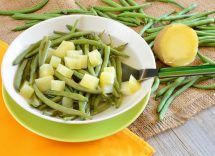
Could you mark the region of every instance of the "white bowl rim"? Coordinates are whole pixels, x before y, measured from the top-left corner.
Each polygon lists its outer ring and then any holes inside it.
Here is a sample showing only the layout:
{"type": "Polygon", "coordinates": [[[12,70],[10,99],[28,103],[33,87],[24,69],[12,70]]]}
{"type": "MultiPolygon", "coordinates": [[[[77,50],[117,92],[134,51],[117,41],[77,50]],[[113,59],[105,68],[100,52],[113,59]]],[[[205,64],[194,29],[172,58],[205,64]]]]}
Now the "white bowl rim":
{"type": "MultiPolygon", "coordinates": [[[[78,18],[82,17],[93,18],[97,18],[101,20],[106,20],[115,24],[117,24],[121,26],[119,27],[123,27],[129,30],[129,31],[133,31],[134,34],[136,34],[136,37],[142,40],[149,50],[150,52],[151,58],[153,58],[151,64],[152,68],[156,68],[156,64],[155,61],[154,56],[150,48],[144,39],[136,32],[132,29],[114,20],[102,17],[89,15],[81,15],[78,14],[74,15],[66,15],[50,19],[43,21],[35,25],[24,31],[15,38],[8,48],[6,52],[2,61],[1,69],[2,79],[4,86],[7,91],[14,101],[20,106],[27,111],[35,115],[44,119],[60,123],[69,124],[88,124],[105,120],[112,118],[129,110],[130,109],[142,100],[144,97],[139,98],[136,102],[135,104],[131,104],[130,106],[123,110],[119,112],[102,118],[90,120],[86,120],[80,121],[77,120],[67,121],[53,117],[48,116],[41,114],[35,113],[32,108],[28,107],[24,105],[20,102],[16,100],[11,92],[10,93],[11,88],[7,85],[5,85],[7,80],[6,79],[4,76],[4,74],[6,74],[5,60],[6,61],[7,52],[10,51],[10,47],[21,38],[22,35],[29,34],[27,33],[32,31],[31,30],[41,26],[42,25],[46,23],[60,19],[67,18],[78,17],[78,18]]],[[[152,87],[152,83],[154,78],[153,79],[152,77],[150,82],[152,87]]],[[[20,96],[22,96],[18,94],[19,93],[16,93],[20,96]]],[[[149,88],[148,92],[150,90],[149,88]]]]}

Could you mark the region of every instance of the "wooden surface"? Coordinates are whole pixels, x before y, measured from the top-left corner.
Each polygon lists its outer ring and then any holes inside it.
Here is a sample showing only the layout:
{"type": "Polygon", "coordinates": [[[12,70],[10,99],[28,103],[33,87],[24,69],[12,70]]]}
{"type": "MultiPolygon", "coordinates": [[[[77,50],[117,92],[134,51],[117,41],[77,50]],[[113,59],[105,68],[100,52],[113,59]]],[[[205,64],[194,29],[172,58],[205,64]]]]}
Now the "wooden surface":
{"type": "Polygon", "coordinates": [[[188,122],[183,125],[179,127],[174,129],[170,129],[170,130],[160,134],[148,140],[147,141],[155,148],[156,152],[155,156],[210,156],[215,156],[215,107],[212,107],[202,112],[188,121],[188,122]]]}

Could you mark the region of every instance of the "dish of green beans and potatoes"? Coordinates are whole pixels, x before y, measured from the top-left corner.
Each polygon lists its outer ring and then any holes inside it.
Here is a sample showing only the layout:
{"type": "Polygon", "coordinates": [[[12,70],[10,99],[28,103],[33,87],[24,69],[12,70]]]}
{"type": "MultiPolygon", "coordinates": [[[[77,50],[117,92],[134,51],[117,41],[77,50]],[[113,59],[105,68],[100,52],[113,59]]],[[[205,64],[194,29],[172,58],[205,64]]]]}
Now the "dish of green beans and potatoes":
{"type": "Polygon", "coordinates": [[[18,65],[14,80],[14,88],[28,101],[29,105],[41,111],[45,115],[61,118],[65,120],[83,119],[90,119],[94,115],[104,111],[110,107],[114,107],[117,109],[121,104],[123,96],[130,95],[136,92],[140,88],[140,84],[131,74],[129,81],[125,82],[122,82],[122,68],[121,70],[122,58],[128,58],[129,56],[122,52],[128,43],[113,47],[111,42],[107,43],[103,42],[101,38],[104,32],[97,34],[93,32],[82,31],[77,29],[78,20],[72,25],[67,25],[69,32],[54,31],[52,36],[45,36],[40,40],[32,44],[13,60],[13,65],[18,65]]]}

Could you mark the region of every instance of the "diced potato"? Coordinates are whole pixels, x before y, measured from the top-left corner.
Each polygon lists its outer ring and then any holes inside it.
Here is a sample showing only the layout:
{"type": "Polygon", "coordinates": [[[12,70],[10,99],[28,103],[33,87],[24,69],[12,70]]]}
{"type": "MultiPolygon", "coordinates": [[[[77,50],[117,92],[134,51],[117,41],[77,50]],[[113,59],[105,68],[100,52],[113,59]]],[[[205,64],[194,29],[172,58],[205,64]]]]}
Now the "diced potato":
{"type": "Polygon", "coordinates": [[[58,48],[54,51],[54,55],[60,57],[60,58],[64,58],[66,56],[66,52],[70,50],[75,50],[75,47],[73,42],[67,41],[63,41],[58,48]]]}
{"type": "Polygon", "coordinates": [[[106,67],[104,68],[104,72],[108,72],[113,73],[116,77],[116,72],[115,68],[111,66],[112,67],[106,67]]]}
{"type": "Polygon", "coordinates": [[[115,77],[114,73],[108,72],[102,72],[100,76],[100,86],[102,87],[106,86],[113,85],[115,77]]]}
{"type": "Polygon", "coordinates": [[[42,64],[44,65],[40,66],[39,71],[39,77],[53,76],[54,74],[54,70],[52,66],[53,65],[47,64],[42,64]]]}
{"type": "Polygon", "coordinates": [[[96,77],[88,74],[85,74],[80,83],[80,85],[89,89],[96,89],[98,85],[99,81],[100,80],[96,77]]]}
{"type": "Polygon", "coordinates": [[[51,59],[51,57],[52,57],[55,50],[56,49],[50,48],[49,47],[46,59],[46,61],[44,62],[49,63],[51,59]]]}
{"type": "Polygon", "coordinates": [[[51,90],[59,91],[63,91],[65,87],[65,81],[56,80],[52,80],[51,83],[51,90]]]}
{"type": "Polygon", "coordinates": [[[69,57],[75,57],[79,55],[83,55],[83,51],[81,50],[70,50],[66,52],[66,56],[69,57]]]}
{"type": "Polygon", "coordinates": [[[122,82],[121,86],[121,90],[122,94],[127,95],[131,95],[131,92],[129,86],[129,82],[128,81],[126,82],[122,82]]]}
{"type": "Polygon", "coordinates": [[[63,97],[62,100],[62,105],[65,107],[72,108],[73,106],[73,100],[72,99],[67,97],[63,97]]]}
{"type": "Polygon", "coordinates": [[[134,93],[141,88],[141,86],[139,82],[131,75],[129,79],[129,86],[131,93],[134,93]]]}
{"type": "Polygon", "coordinates": [[[102,62],[102,60],[101,55],[97,49],[95,50],[94,50],[88,53],[89,60],[91,65],[93,66],[91,67],[94,67],[101,64],[102,62]]]}
{"type": "Polygon", "coordinates": [[[102,87],[103,93],[108,94],[113,92],[113,85],[108,85],[110,86],[106,86],[102,87]]]}
{"type": "Polygon", "coordinates": [[[74,71],[73,71],[65,66],[61,64],[59,64],[56,70],[57,71],[61,74],[68,78],[71,78],[72,75],[74,71]]]}
{"type": "Polygon", "coordinates": [[[43,91],[41,92],[46,91],[51,89],[51,81],[53,80],[53,76],[47,76],[45,77],[40,78],[36,79],[35,78],[35,82],[40,91],[43,91]]]}
{"type": "Polygon", "coordinates": [[[52,67],[57,68],[57,67],[61,62],[61,58],[60,58],[56,56],[52,56],[50,61],[50,65],[51,63],[52,67]]]}
{"type": "Polygon", "coordinates": [[[32,86],[31,87],[27,81],[25,82],[24,83],[21,88],[20,90],[20,94],[25,98],[30,99],[34,92],[34,90],[32,86]]]}
{"type": "Polygon", "coordinates": [[[156,37],[154,44],[154,51],[157,57],[164,63],[170,66],[184,66],[190,64],[194,60],[198,50],[198,37],[196,32],[191,28],[183,24],[175,23],[166,27],[162,30],[160,31],[156,37]]]}
{"type": "Polygon", "coordinates": [[[83,69],[87,68],[87,55],[79,55],[78,57],[74,58],[66,57],[64,58],[65,64],[68,68],[73,69],[83,69]]]}

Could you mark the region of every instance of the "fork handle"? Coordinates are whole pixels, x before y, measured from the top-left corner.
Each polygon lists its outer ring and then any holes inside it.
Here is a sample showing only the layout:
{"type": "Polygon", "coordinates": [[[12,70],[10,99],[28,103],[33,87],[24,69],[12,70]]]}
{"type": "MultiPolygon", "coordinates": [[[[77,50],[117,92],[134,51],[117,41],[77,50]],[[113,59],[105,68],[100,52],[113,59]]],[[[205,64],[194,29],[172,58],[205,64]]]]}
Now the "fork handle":
{"type": "Polygon", "coordinates": [[[162,78],[169,77],[176,77],[189,76],[204,75],[215,74],[215,65],[202,65],[198,66],[191,66],[175,67],[170,67],[162,68],[158,69],[158,77],[162,78]]]}

